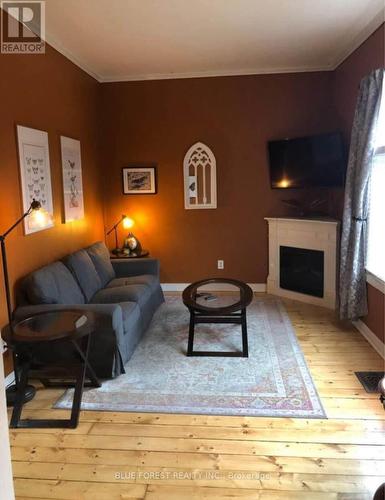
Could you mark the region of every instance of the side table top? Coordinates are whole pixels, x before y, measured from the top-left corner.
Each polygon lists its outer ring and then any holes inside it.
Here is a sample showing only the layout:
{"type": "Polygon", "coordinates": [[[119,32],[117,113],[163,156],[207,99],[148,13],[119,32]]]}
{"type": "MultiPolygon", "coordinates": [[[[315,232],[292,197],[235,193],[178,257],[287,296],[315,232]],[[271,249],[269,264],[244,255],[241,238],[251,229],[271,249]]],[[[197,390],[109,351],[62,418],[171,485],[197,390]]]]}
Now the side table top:
{"type": "Polygon", "coordinates": [[[144,258],[149,256],[149,251],[144,249],[139,252],[131,251],[131,253],[130,254],[126,254],[122,253],[116,254],[111,253],[110,256],[111,259],[129,259],[140,258],[144,258]]]}
{"type": "Polygon", "coordinates": [[[36,342],[49,341],[67,338],[79,338],[92,332],[94,328],[95,316],[92,312],[86,310],[66,309],[54,311],[37,313],[25,319],[18,321],[12,323],[12,329],[9,324],[2,332],[2,337],[6,342],[11,344],[15,342],[36,342]]]}

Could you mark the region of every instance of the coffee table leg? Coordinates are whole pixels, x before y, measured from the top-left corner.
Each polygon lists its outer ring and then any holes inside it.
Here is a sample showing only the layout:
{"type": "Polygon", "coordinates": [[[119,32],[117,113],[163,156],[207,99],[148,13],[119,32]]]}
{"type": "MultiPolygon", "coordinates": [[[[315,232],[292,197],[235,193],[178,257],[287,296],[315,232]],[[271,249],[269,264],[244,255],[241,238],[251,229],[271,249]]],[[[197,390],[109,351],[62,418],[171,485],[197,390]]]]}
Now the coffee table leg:
{"type": "Polygon", "coordinates": [[[188,343],[187,356],[191,356],[193,353],[194,334],[195,322],[195,315],[193,311],[190,311],[190,317],[189,334],[188,343]]]}
{"type": "Polygon", "coordinates": [[[244,308],[242,311],[241,321],[242,335],[243,356],[244,357],[248,357],[248,345],[247,326],[247,322],[246,311],[244,308]]]}

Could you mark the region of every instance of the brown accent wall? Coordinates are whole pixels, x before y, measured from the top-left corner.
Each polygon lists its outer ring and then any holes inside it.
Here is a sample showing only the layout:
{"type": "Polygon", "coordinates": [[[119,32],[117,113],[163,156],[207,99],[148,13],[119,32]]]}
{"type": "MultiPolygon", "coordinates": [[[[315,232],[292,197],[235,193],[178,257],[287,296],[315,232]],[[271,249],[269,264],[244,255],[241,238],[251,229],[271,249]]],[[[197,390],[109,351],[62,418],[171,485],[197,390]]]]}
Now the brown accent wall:
{"type": "MultiPolygon", "coordinates": [[[[334,193],[272,190],[270,187],[267,156],[267,140],[304,135],[334,130],[336,119],[332,99],[333,73],[313,73],[153,81],[103,84],[104,122],[103,141],[104,145],[103,166],[106,172],[105,183],[105,204],[107,225],[111,225],[125,212],[137,221],[135,232],[152,254],[161,260],[162,282],[188,282],[209,276],[229,276],[250,282],[265,283],[267,275],[267,227],[264,216],[288,214],[281,200],[303,196],[332,198],[334,193]],[[183,158],[189,147],[197,141],[206,142],[212,149],[217,159],[218,205],[217,210],[185,210],[183,196],[183,158]],[[145,162],[155,161],[158,165],[158,195],[122,195],[121,168],[134,161],[145,162]],[[217,259],[225,259],[225,271],[217,271],[217,259]]],[[[113,247],[113,238],[108,243],[113,247]]]]}
{"type": "MultiPolygon", "coordinates": [[[[354,115],[359,84],[362,78],[368,74],[373,70],[385,66],[385,52],[384,47],[385,33],[384,24],[375,32],[349,57],[340,65],[334,73],[334,93],[335,105],[339,126],[344,132],[347,141],[349,141],[354,115]]],[[[375,333],[378,338],[384,342],[385,332],[385,321],[384,317],[385,305],[385,297],[383,293],[368,284],[368,296],[369,314],[364,320],[368,327],[375,333]]]]}
{"type": "MultiPolygon", "coordinates": [[[[0,55],[0,94],[1,98],[0,125],[0,168],[1,184],[0,207],[0,232],[4,231],[23,213],[17,150],[16,123],[46,131],[49,135],[49,147],[51,166],[55,227],[25,237],[22,223],[6,240],[8,252],[10,277],[12,286],[18,278],[41,266],[83,246],[103,238],[103,217],[101,187],[99,171],[99,114],[98,109],[100,84],[49,46],[45,55],[0,55]],[[84,220],[66,224],[62,223],[63,203],[60,149],[60,135],[66,135],[81,140],[85,210],[84,220]]],[[[0,286],[0,326],[6,322],[6,308],[2,280],[0,286]]]]}
{"type": "Polygon", "coordinates": [[[358,93],[358,89],[361,79],[375,69],[380,68],[385,66],[385,55],[384,48],[385,30],[383,25],[375,31],[366,41],[343,62],[334,72],[334,100],[339,126],[344,133],[347,141],[349,141],[352,127],[358,93]]]}

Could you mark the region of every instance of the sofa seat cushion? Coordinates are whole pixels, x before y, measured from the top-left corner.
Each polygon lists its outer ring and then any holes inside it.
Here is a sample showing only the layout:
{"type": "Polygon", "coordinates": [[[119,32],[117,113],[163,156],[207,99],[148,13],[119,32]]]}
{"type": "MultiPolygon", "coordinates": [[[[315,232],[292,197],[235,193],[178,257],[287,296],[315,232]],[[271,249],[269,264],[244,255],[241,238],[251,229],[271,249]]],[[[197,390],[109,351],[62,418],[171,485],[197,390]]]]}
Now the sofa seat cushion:
{"type": "Polygon", "coordinates": [[[135,302],[139,304],[139,306],[145,305],[148,301],[151,295],[151,290],[147,285],[130,284],[125,286],[105,288],[97,292],[91,299],[91,303],[98,304],[106,304],[128,302],[135,302]]]}
{"type": "Polygon", "coordinates": [[[30,304],[36,305],[41,304],[84,304],[84,297],[74,277],[65,265],[61,262],[55,262],[35,271],[27,276],[23,282],[23,290],[27,297],[30,304]]]}
{"type": "Polygon", "coordinates": [[[140,308],[138,304],[134,302],[121,302],[120,306],[122,310],[123,322],[123,326],[124,334],[126,334],[132,330],[140,321],[140,317],[141,313],[140,308]]]}
{"type": "Polygon", "coordinates": [[[102,287],[106,286],[111,280],[115,278],[115,272],[111,263],[109,250],[103,242],[98,242],[85,249],[92,261],[100,278],[102,287]]]}
{"type": "Polygon", "coordinates": [[[69,255],[63,259],[64,264],[68,267],[75,277],[82,291],[87,302],[89,302],[96,292],[102,288],[101,280],[91,259],[87,252],[84,250],[81,250],[69,255]]]}
{"type": "Polygon", "coordinates": [[[134,276],[129,277],[117,278],[111,280],[106,286],[108,288],[119,287],[128,285],[132,284],[136,284],[150,286],[151,290],[155,290],[159,285],[159,281],[157,277],[153,275],[147,274],[142,275],[134,276]]]}

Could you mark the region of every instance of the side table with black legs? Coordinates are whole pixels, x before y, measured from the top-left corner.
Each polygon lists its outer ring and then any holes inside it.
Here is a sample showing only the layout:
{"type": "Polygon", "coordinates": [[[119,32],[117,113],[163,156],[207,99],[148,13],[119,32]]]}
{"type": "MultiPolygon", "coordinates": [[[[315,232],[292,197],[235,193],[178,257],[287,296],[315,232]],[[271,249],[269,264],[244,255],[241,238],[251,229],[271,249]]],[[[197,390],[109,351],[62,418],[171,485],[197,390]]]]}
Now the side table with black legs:
{"type": "Polygon", "coordinates": [[[100,383],[88,360],[90,341],[94,329],[96,314],[85,310],[68,309],[35,314],[23,320],[14,322],[6,327],[2,334],[3,339],[15,352],[17,361],[18,381],[16,397],[10,424],[10,428],[75,428],[78,424],[83,390],[84,386],[101,387],[100,383]],[[45,386],[75,387],[70,419],[20,419],[24,401],[24,392],[29,378],[39,379],[45,386]],[[63,361],[53,359],[49,361],[39,359],[39,348],[51,346],[54,353],[55,344],[70,343],[73,348],[73,359],[63,361]],[[60,382],[51,382],[52,379],[60,380],[60,382]],[[90,382],[85,384],[86,376],[90,382]],[[72,382],[62,382],[69,380],[72,382]]]}

